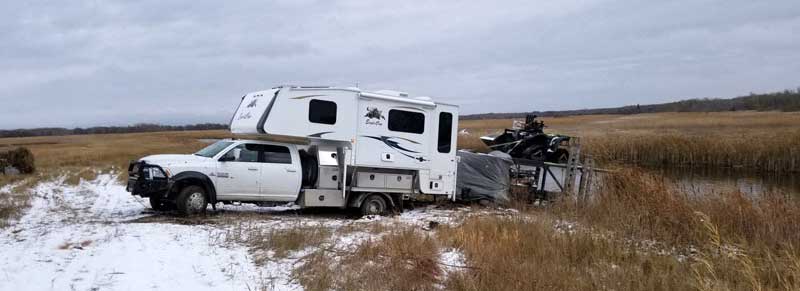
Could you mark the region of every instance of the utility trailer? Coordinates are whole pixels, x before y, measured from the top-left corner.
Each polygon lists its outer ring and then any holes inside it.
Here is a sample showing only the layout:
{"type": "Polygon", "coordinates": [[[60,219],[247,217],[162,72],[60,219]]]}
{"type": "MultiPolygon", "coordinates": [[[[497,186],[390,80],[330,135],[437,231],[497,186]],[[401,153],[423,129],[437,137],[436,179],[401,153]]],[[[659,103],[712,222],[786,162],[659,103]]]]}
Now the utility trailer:
{"type": "Polygon", "coordinates": [[[182,212],[191,213],[204,211],[207,204],[226,203],[240,201],[264,203],[293,201],[303,207],[360,208],[363,214],[383,214],[393,210],[401,210],[403,201],[425,194],[454,200],[457,173],[456,136],[458,124],[458,106],[434,101],[427,97],[411,97],[408,93],[393,91],[366,92],[356,88],[281,86],[272,89],[245,94],[230,121],[230,129],[238,139],[221,141],[193,155],[160,155],[145,157],[130,164],[128,189],[132,194],[150,198],[153,208],[169,208],[173,205],[182,212]]]}
{"type": "Polygon", "coordinates": [[[597,178],[597,172],[608,174],[609,170],[595,168],[593,160],[589,157],[581,158],[581,147],[579,138],[571,138],[558,148],[566,158],[561,164],[548,161],[546,156],[538,156],[523,158],[498,150],[485,154],[459,151],[458,190],[457,196],[460,201],[475,201],[483,204],[492,202],[501,204],[510,202],[513,195],[519,201],[527,200],[532,203],[539,203],[548,202],[561,195],[575,195],[578,202],[584,202],[590,193],[597,178]],[[581,164],[580,159],[585,160],[581,164]]]}

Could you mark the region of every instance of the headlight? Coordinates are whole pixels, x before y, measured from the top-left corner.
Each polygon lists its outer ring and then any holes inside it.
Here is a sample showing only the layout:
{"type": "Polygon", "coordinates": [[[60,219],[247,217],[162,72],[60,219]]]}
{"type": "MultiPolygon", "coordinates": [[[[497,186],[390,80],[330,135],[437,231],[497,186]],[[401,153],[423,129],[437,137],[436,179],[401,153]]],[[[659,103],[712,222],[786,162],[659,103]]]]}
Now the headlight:
{"type": "Polygon", "coordinates": [[[163,179],[167,178],[165,173],[163,172],[159,169],[154,167],[151,167],[146,169],[145,174],[145,178],[147,179],[151,179],[156,178],[163,179]]]}

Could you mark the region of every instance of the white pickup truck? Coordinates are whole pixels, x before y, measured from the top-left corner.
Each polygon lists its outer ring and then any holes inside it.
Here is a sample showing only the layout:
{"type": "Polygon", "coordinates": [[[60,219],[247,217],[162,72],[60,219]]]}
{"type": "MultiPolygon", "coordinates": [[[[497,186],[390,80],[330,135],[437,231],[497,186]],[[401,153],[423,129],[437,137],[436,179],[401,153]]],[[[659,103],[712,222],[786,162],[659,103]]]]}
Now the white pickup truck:
{"type": "Polygon", "coordinates": [[[345,198],[345,192],[338,190],[313,189],[325,185],[336,188],[338,178],[336,169],[337,159],[336,152],[326,152],[310,146],[263,141],[224,139],[216,142],[193,154],[187,155],[155,155],[144,157],[129,164],[127,191],[134,195],[148,198],[153,209],[159,211],[176,210],[186,215],[204,213],[210,203],[215,208],[217,203],[248,202],[261,204],[293,202],[303,207],[325,207],[358,208],[362,215],[384,215],[402,207],[402,197],[388,193],[354,192],[345,198]],[[324,155],[322,164],[314,154],[324,155]],[[320,166],[326,163],[330,166],[320,166]]]}
{"type": "MultiPolygon", "coordinates": [[[[127,189],[131,194],[149,198],[152,207],[156,210],[171,210],[176,209],[182,213],[189,214],[204,212],[208,204],[236,202],[297,202],[304,181],[308,182],[315,175],[316,159],[310,157],[300,145],[250,140],[235,140],[227,139],[216,142],[192,155],[151,155],[129,164],[129,177],[127,189]]],[[[364,214],[384,214],[389,204],[384,200],[376,206],[366,207],[364,214]]]]}

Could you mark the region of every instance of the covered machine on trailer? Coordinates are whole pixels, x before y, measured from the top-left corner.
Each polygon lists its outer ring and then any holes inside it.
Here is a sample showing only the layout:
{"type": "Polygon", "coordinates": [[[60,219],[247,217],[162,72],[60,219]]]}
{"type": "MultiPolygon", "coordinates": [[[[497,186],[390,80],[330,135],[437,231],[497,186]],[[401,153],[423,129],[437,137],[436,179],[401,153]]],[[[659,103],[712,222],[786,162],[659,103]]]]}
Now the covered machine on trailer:
{"type": "Polygon", "coordinates": [[[457,177],[457,200],[468,202],[481,202],[483,201],[502,204],[510,203],[511,178],[509,174],[509,170],[514,164],[513,159],[508,155],[504,153],[496,151],[488,154],[470,152],[461,150],[456,154],[459,158],[457,177]]]}
{"type": "Polygon", "coordinates": [[[443,195],[455,200],[457,171],[456,140],[459,106],[432,101],[429,97],[411,97],[406,93],[394,91],[367,92],[356,88],[282,86],[268,90],[250,93],[244,96],[231,121],[230,128],[232,133],[258,139],[279,140],[294,140],[307,145],[303,151],[303,186],[298,200],[302,206],[357,207],[365,197],[374,194],[380,195],[396,208],[403,200],[417,194],[443,195]]]}

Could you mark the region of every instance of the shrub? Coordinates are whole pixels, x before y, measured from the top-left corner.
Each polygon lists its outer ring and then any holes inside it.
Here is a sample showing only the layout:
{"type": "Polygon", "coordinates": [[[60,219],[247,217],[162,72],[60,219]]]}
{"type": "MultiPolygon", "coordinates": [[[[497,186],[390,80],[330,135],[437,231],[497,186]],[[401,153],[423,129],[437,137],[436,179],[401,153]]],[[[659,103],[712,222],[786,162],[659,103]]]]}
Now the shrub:
{"type": "Polygon", "coordinates": [[[10,166],[15,168],[24,174],[30,174],[35,172],[35,162],[33,154],[29,149],[22,147],[12,150],[4,152],[0,152],[0,170],[4,170],[6,167],[10,166]]]}

